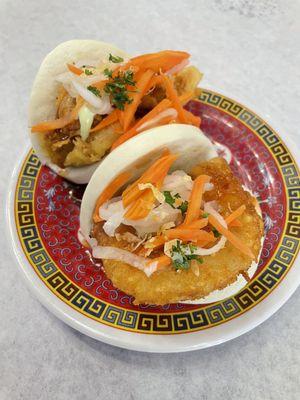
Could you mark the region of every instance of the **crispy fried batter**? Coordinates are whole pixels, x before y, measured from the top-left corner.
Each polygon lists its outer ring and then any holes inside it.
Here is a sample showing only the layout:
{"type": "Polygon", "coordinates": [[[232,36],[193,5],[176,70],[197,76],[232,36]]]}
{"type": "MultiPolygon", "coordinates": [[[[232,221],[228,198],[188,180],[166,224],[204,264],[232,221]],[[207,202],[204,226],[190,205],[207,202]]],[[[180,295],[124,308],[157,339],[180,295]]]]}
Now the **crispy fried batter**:
{"type": "MultiPolygon", "coordinates": [[[[199,94],[197,90],[197,86],[199,83],[203,75],[196,67],[192,66],[188,66],[181,71],[175,75],[174,82],[174,86],[179,96],[187,93],[194,92],[194,96],[197,97],[199,94]]],[[[159,85],[151,92],[147,95],[143,97],[142,101],[138,109],[138,116],[142,116],[157,105],[166,96],[164,87],[159,85]]]]}
{"type": "Polygon", "coordinates": [[[114,128],[115,124],[102,129],[98,132],[91,134],[87,141],[83,141],[81,137],[77,136],[73,142],[74,148],[67,155],[65,159],[64,166],[80,166],[87,165],[91,164],[100,160],[110,148],[119,135],[114,128]]]}
{"type": "MultiPolygon", "coordinates": [[[[156,272],[148,278],[143,272],[122,262],[104,260],[104,267],[107,275],[116,287],[135,297],[134,304],[161,304],[172,303],[184,300],[198,299],[204,297],[216,289],[222,289],[235,281],[239,273],[246,272],[251,263],[251,259],[240,252],[227,241],[225,248],[214,255],[203,257],[204,263],[200,265],[198,277],[192,269],[176,272],[171,266],[169,270],[156,272]]],[[[257,259],[259,254],[263,232],[263,224],[255,209],[255,199],[246,191],[242,187],[239,181],[234,176],[225,160],[220,158],[215,158],[194,168],[192,174],[193,178],[201,174],[206,174],[212,177],[214,189],[204,194],[204,201],[217,200],[221,208],[220,212],[224,217],[243,204],[247,207],[240,219],[242,226],[230,229],[243,240],[252,251],[257,259]]],[[[94,229],[94,234],[101,245],[111,245],[128,249],[128,244],[109,237],[104,233],[99,223],[94,229]]]]}
{"type": "Polygon", "coordinates": [[[182,95],[189,92],[194,91],[197,87],[203,75],[195,66],[188,66],[181,71],[177,74],[174,81],[174,85],[176,90],[179,95],[182,95]]]}

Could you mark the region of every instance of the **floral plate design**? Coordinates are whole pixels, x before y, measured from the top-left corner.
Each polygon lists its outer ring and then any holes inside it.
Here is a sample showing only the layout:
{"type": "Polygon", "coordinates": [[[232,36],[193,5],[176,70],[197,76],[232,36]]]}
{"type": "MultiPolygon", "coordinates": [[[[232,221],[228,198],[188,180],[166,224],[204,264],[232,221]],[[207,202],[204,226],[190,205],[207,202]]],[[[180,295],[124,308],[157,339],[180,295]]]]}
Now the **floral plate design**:
{"type": "Polygon", "coordinates": [[[14,250],[19,262],[19,266],[29,285],[45,305],[60,318],[73,327],[97,339],[122,347],[143,351],[166,352],[184,351],[207,347],[226,341],[251,329],[274,313],[288,298],[298,286],[300,279],[299,268],[293,264],[299,249],[300,233],[300,192],[298,168],[285,144],[269,125],[247,108],[224,96],[208,90],[203,90],[199,100],[190,102],[187,108],[202,119],[201,129],[212,139],[220,156],[225,158],[246,187],[256,196],[261,206],[266,234],[257,271],[249,283],[238,293],[222,301],[204,305],[170,304],[162,307],[146,305],[134,307],[133,298],[116,289],[104,273],[100,262],[95,263],[86,249],[82,247],[77,238],[80,202],[84,187],[72,184],[57,175],[46,166],[42,166],[34,152],[30,150],[15,172],[8,205],[8,215],[14,250]]]}

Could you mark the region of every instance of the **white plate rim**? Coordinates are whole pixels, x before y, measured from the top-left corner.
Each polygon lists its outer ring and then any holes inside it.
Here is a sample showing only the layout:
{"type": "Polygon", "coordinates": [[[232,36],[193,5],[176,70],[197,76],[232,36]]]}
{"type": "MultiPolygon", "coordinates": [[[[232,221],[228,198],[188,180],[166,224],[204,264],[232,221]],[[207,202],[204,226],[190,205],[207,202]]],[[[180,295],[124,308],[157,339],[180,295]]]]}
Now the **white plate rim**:
{"type": "Polygon", "coordinates": [[[29,146],[13,172],[6,202],[6,213],[8,236],[12,238],[10,247],[18,262],[20,272],[29,289],[46,308],[62,321],[82,333],[95,339],[114,346],[137,351],[159,353],[170,353],[183,352],[207,348],[220,344],[238,337],[253,329],[268,319],[288,300],[298,287],[300,283],[300,269],[295,265],[298,260],[294,260],[294,264],[283,280],[265,299],[246,312],[234,319],[204,330],[187,333],[166,335],[138,333],[120,330],[95,321],[83,315],[66,304],[51,292],[41,280],[33,269],[23,252],[16,230],[14,210],[14,199],[15,189],[21,167],[25,156],[29,150],[29,146]]]}

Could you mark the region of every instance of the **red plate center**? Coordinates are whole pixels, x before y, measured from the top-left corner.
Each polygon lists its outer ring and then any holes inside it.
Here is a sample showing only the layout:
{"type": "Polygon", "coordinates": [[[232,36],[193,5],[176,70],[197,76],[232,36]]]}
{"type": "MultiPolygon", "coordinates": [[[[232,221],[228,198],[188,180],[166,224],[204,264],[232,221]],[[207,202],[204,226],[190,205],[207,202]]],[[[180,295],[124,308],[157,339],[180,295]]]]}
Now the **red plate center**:
{"type": "MultiPolygon", "coordinates": [[[[36,181],[36,186],[34,204],[36,221],[40,236],[46,249],[58,268],[74,283],[90,294],[111,304],[134,310],[146,310],[155,313],[173,312],[196,309],[201,306],[173,304],[160,307],[148,306],[133,306],[133,298],[115,288],[102,270],[100,262],[95,264],[86,249],[82,247],[77,238],[79,222],[80,199],[84,188],[70,183],[58,176],[46,167],[42,167],[36,181]]],[[[284,185],[281,175],[275,160],[266,146],[257,135],[248,127],[231,115],[210,105],[195,101],[189,103],[189,110],[202,117],[201,127],[205,134],[215,142],[219,155],[227,159],[236,175],[240,178],[243,183],[257,198],[261,207],[265,224],[266,236],[257,274],[265,265],[276,249],[283,231],[286,217],[286,203],[284,185]]]]}

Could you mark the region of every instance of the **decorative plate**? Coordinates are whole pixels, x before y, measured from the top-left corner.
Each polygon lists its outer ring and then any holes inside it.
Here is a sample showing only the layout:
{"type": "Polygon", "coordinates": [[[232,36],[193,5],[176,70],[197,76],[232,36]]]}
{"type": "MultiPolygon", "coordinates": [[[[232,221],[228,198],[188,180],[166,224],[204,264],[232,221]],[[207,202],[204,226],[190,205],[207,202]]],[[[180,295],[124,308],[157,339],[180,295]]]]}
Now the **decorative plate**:
{"type": "Polygon", "coordinates": [[[214,142],[220,155],[227,159],[234,171],[257,198],[262,210],[266,234],[258,268],[253,278],[240,292],[222,301],[202,305],[170,304],[162,307],[152,306],[134,306],[132,298],[115,288],[103,272],[100,264],[94,264],[88,253],[78,241],[77,235],[80,200],[84,187],[74,185],[60,177],[46,167],[41,165],[33,150],[29,151],[14,175],[8,206],[8,215],[14,250],[19,262],[19,267],[30,286],[44,305],[61,319],[76,329],[96,339],[118,346],[141,351],[160,352],[172,352],[192,350],[211,346],[236,337],[255,327],[275,312],[289,297],[298,286],[300,279],[300,269],[293,265],[299,248],[300,234],[300,198],[299,173],[295,161],[278,134],[259,117],[242,105],[224,96],[204,89],[199,101],[191,101],[188,106],[189,110],[202,118],[202,129],[214,142]]]}

